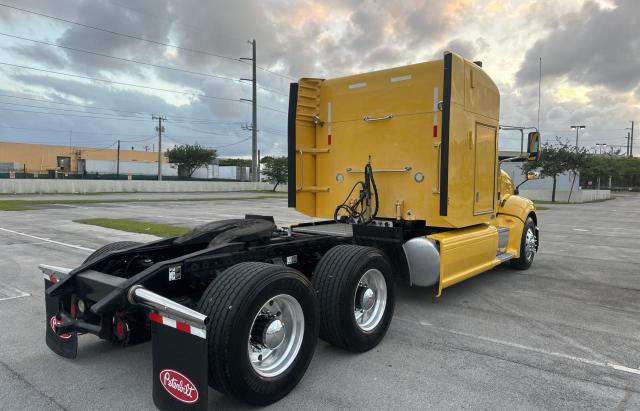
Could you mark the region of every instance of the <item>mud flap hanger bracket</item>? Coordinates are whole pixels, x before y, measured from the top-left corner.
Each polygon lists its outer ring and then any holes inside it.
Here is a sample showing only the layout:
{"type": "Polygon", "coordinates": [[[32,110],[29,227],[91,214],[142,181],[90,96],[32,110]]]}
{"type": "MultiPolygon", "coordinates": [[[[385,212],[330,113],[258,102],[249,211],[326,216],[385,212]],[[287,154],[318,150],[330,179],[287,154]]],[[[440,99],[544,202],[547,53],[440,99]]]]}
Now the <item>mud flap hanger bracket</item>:
{"type": "Polygon", "coordinates": [[[135,285],[129,289],[128,295],[128,299],[131,304],[144,306],[157,311],[177,320],[181,320],[199,328],[205,328],[208,321],[208,317],[201,313],[151,291],[140,285],[135,285]]]}

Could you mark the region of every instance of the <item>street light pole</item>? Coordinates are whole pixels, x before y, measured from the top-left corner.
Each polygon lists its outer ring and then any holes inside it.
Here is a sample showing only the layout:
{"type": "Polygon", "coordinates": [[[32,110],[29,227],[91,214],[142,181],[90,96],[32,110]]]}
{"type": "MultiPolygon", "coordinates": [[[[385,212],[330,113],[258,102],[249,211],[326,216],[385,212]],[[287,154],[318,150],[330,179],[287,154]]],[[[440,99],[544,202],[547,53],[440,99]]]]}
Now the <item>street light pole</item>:
{"type": "MultiPolygon", "coordinates": [[[[577,154],[579,150],[578,146],[579,138],[579,131],[580,129],[584,129],[587,127],[583,125],[572,125],[571,128],[576,130],[576,144],[575,149],[577,154]]],[[[573,189],[577,175],[577,170],[574,170],[574,173],[571,187],[567,202],[568,203],[570,202],[573,189]]]]}
{"type": "Polygon", "coordinates": [[[572,125],[571,128],[573,131],[575,128],[576,132],[576,141],[575,145],[576,153],[578,152],[579,132],[580,129],[584,129],[587,127],[583,125],[572,125]]]}

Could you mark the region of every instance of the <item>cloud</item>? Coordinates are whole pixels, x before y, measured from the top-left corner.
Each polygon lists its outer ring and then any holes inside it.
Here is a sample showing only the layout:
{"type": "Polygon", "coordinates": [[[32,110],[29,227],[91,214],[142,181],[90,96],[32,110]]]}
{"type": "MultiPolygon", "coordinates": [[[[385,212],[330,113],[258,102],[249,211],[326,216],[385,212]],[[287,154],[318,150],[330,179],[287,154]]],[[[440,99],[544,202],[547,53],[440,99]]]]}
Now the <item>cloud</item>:
{"type": "MultiPolygon", "coordinates": [[[[257,65],[286,76],[334,77],[440,58],[444,50],[454,51],[472,60],[482,60],[485,68],[500,87],[502,123],[535,125],[537,110],[537,61],[540,54],[544,60],[542,127],[551,130],[564,129],[572,120],[603,124],[602,128],[616,128],[640,109],[639,37],[636,32],[639,2],[619,0],[608,6],[601,0],[532,0],[517,2],[506,0],[458,0],[445,2],[393,0],[285,0],[274,2],[243,0],[220,2],[193,0],[67,0],[61,2],[21,1],[20,7],[151,40],[178,45],[181,49],[153,44],[2,8],[0,14],[6,32],[109,55],[238,79],[251,77],[251,66],[237,59],[251,56],[250,39],[257,39],[257,65]]],[[[250,122],[251,105],[93,82],[0,67],[0,87],[5,93],[136,111],[195,117],[209,121],[167,123],[168,137],[212,145],[229,144],[248,134],[236,122],[250,122]]],[[[65,50],[0,38],[0,61],[175,90],[185,90],[234,99],[251,98],[251,89],[247,84],[136,64],[65,50]]],[[[16,125],[132,132],[153,132],[153,124],[121,121],[0,112],[0,123],[16,125]]],[[[259,143],[264,154],[286,147],[286,115],[263,108],[258,109],[259,143]]],[[[258,83],[263,87],[287,94],[290,80],[258,69],[258,83]]],[[[286,111],[287,97],[259,89],[258,104],[286,111]]],[[[222,149],[223,155],[248,155],[249,142],[222,149]]],[[[113,137],[81,136],[89,144],[103,144],[113,137]]]]}
{"type": "Polygon", "coordinates": [[[515,78],[522,84],[532,84],[538,80],[538,57],[542,57],[545,78],[563,78],[570,82],[596,86],[601,85],[616,91],[625,91],[635,88],[640,81],[640,33],[638,27],[640,12],[640,2],[633,0],[616,0],[613,8],[605,8],[593,2],[586,2],[579,12],[564,16],[561,23],[544,38],[536,42],[528,50],[515,78]]]}

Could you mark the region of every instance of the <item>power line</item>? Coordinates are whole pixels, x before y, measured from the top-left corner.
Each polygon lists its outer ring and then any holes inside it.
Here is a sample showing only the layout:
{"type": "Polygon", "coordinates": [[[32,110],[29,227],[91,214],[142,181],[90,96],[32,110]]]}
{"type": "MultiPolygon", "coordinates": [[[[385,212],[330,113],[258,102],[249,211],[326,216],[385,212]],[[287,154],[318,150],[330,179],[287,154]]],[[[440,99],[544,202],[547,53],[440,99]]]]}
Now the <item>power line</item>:
{"type": "Polygon", "coordinates": [[[136,118],[116,117],[109,117],[89,116],[85,116],[77,114],[59,113],[44,112],[36,111],[22,110],[14,109],[0,108],[0,110],[5,111],[18,112],[39,114],[52,115],[58,115],[75,117],[86,118],[102,119],[109,120],[117,120],[137,122],[148,122],[148,120],[140,119],[136,118]]]}
{"type": "Polygon", "coordinates": [[[36,106],[38,105],[21,104],[10,102],[4,102],[0,101],[0,104],[4,104],[13,106],[34,108],[54,110],[69,112],[75,112],[89,114],[108,115],[116,117],[127,118],[138,118],[140,117],[133,116],[119,115],[99,112],[95,112],[80,110],[66,109],[62,108],[50,107],[36,106]]]}
{"type": "MultiPolygon", "coordinates": [[[[13,103],[14,102],[4,102],[0,101],[0,104],[4,104],[13,106],[35,108],[53,110],[63,111],[68,112],[75,112],[87,114],[95,114],[105,116],[111,116],[106,118],[140,118],[142,117],[121,115],[107,113],[86,111],[82,110],[76,110],[59,108],[33,105],[13,103]]],[[[198,122],[194,124],[210,124],[208,123],[230,125],[243,124],[240,122],[198,122]]],[[[181,121],[177,121],[177,123],[182,123],[181,121]]]]}
{"type": "MultiPolygon", "coordinates": [[[[202,93],[198,93],[176,90],[165,89],[156,87],[120,82],[104,79],[68,73],[64,73],[51,70],[37,68],[13,64],[4,62],[0,62],[0,65],[10,66],[11,67],[31,70],[72,77],[108,83],[140,88],[173,93],[211,99],[216,100],[241,103],[245,104],[245,102],[238,99],[214,96],[210,96],[202,93]]],[[[272,107],[264,106],[260,106],[261,108],[270,110],[285,114],[287,112],[272,107]]]]}
{"type": "MultiPolygon", "coordinates": [[[[176,45],[168,43],[152,40],[99,27],[77,22],[62,18],[21,8],[6,4],[0,3],[0,6],[43,17],[90,29],[107,33],[113,35],[137,40],[161,46],[173,48],[180,50],[206,55],[246,64],[237,58],[224,55],[176,45]]],[[[258,67],[259,69],[274,75],[292,80],[296,80],[293,78],[262,67],[258,67]]]]}
{"type": "MultiPolygon", "coordinates": [[[[25,100],[48,103],[53,104],[57,104],[69,106],[81,107],[102,110],[107,110],[126,113],[131,114],[135,114],[146,115],[151,113],[131,111],[109,108],[99,107],[88,105],[52,101],[44,99],[40,99],[34,98],[17,96],[2,94],[0,94],[0,97],[4,97],[25,100]]],[[[107,112],[103,114],[108,114],[107,112]]]]}
{"type": "Polygon", "coordinates": [[[104,147],[96,148],[88,148],[84,151],[101,151],[109,149],[117,144],[117,141],[109,145],[104,147]]]}
{"type": "MultiPolygon", "coordinates": [[[[67,144],[64,143],[57,143],[49,141],[31,141],[27,142],[7,141],[0,141],[1,142],[9,143],[26,144],[37,144],[54,145],[58,145],[62,146],[67,144]]],[[[81,148],[85,150],[98,151],[107,149],[115,145],[118,142],[116,141],[108,145],[103,147],[81,146],[73,146],[81,148]]],[[[119,140],[122,142],[132,143],[149,141],[150,140],[155,139],[155,136],[150,138],[141,139],[133,140],[119,140]]],[[[68,130],[64,133],[69,132],[68,130]]]]}
{"type": "MultiPolygon", "coordinates": [[[[68,130],[54,129],[31,128],[25,127],[19,127],[4,125],[0,125],[0,128],[4,128],[21,130],[56,133],[62,133],[66,134],[70,133],[84,135],[94,135],[117,136],[123,136],[144,137],[143,139],[127,140],[121,140],[121,142],[140,142],[152,140],[157,138],[157,136],[148,137],[148,135],[140,134],[114,133],[107,133],[97,132],[83,131],[67,129],[68,130]]],[[[170,139],[176,138],[185,139],[192,139],[194,136],[181,136],[169,136],[170,139]]],[[[240,141],[247,141],[245,139],[240,141]]],[[[232,144],[239,143],[237,142],[232,144]]]]}
{"type": "Polygon", "coordinates": [[[272,132],[265,129],[259,129],[258,132],[260,132],[270,134],[276,136],[285,137],[285,134],[283,132],[281,133],[272,132]]]}
{"type": "MultiPolygon", "coordinates": [[[[0,125],[0,128],[5,128],[21,130],[35,131],[48,132],[67,133],[71,132],[74,134],[84,134],[91,135],[93,134],[98,135],[121,136],[125,136],[146,137],[146,135],[142,134],[113,133],[96,132],[82,131],[67,129],[66,130],[56,129],[36,128],[20,127],[4,125],[0,125]]],[[[155,138],[154,136],[150,138],[155,138]]]]}
{"type": "MultiPolygon", "coordinates": [[[[240,79],[214,74],[198,72],[180,68],[161,65],[137,60],[114,56],[88,50],[75,48],[39,40],[32,39],[0,32],[0,35],[3,36],[21,40],[63,49],[112,59],[125,62],[138,64],[147,66],[157,68],[175,71],[193,75],[203,76],[231,81],[239,84],[246,85],[240,79]]],[[[257,87],[266,91],[284,96],[289,95],[279,91],[261,86],[257,87]]]]}
{"type": "Polygon", "coordinates": [[[59,21],[78,26],[118,36],[150,43],[161,46],[168,47],[190,52],[212,56],[233,61],[239,61],[237,58],[190,48],[175,45],[168,43],[147,39],[133,35],[122,33],[107,29],[73,21],[29,10],[6,4],[0,3],[0,6],[16,10],[59,21]]]}
{"type": "Polygon", "coordinates": [[[236,145],[250,140],[252,139],[250,137],[245,139],[221,146],[214,147],[217,149],[224,148],[236,145]]]}
{"type": "MultiPolygon", "coordinates": [[[[627,129],[621,128],[619,129],[589,129],[588,133],[597,132],[617,131],[623,131],[627,129]]],[[[556,132],[560,133],[565,132],[569,132],[573,134],[573,132],[574,131],[565,129],[553,130],[542,129],[541,132],[556,132]]]]}
{"type": "Polygon", "coordinates": [[[190,74],[198,75],[234,81],[238,81],[238,79],[219,75],[192,71],[168,66],[161,65],[120,57],[105,54],[88,50],[71,47],[44,41],[27,38],[0,32],[0,35],[21,40],[45,45],[73,51],[117,60],[126,62],[139,64],[159,68],[184,72],[190,74]]]}
{"type": "Polygon", "coordinates": [[[256,66],[256,68],[282,78],[294,81],[298,81],[299,80],[295,78],[290,76],[275,72],[271,70],[260,66],[256,66]]]}
{"type": "MultiPolygon", "coordinates": [[[[34,98],[17,96],[4,94],[0,94],[0,97],[4,97],[11,98],[55,104],[88,108],[98,110],[106,110],[131,114],[142,115],[146,116],[151,115],[154,113],[146,112],[134,111],[88,105],[60,102],[34,98]]],[[[230,122],[211,120],[204,118],[193,117],[169,114],[167,116],[174,120],[187,120],[202,121],[202,123],[223,124],[242,124],[242,122],[230,122]]],[[[110,113],[103,113],[106,115],[110,115],[110,113]]],[[[56,109],[52,107],[45,107],[47,108],[56,109]]]]}
{"type": "Polygon", "coordinates": [[[51,70],[13,64],[4,62],[0,62],[1,65],[9,66],[11,67],[31,70],[72,77],[107,83],[122,85],[126,86],[143,88],[157,91],[161,91],[189,95],[223,101],[240,102],[240,100],[231,98],[212,96],[196,93],[184,91],[166,89],[129,83],[120,82],[104,79],[68,73],[59,72],[51,70]]]}
{"type": "Polygon", "coordinates": [[[225,134],[221,133],[218,133],[210,131],[201,130],[194,128],[178,124],[177,126],[181,128],[189,130],[200,133],[207,134],[217,135],[224,136],[228,136],[229,134],[230,133],[225,134]]]}

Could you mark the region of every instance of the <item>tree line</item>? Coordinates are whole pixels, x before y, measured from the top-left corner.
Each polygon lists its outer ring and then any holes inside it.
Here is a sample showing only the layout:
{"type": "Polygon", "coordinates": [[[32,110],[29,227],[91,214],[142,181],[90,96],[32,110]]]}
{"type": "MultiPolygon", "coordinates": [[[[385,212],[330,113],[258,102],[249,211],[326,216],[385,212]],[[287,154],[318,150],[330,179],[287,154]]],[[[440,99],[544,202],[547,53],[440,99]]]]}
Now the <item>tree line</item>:
{"type": "MultiPolygon", "coordinates": [[[[206,148],[196,143],[194,144],[185,144],[175,146],[166,150],[166,156],[170,164],[175,164],[178,168],[178,174],[181,176],[191,177],[197,169],[210,165],[218,156],[216,149],[206,148]]],[[[261,174],[265,176],[267,181],[275,185],[272,191],[275,191],[278,185],[287,182],[288,174],[288,162],[286,156],[275,157],[271,156],[265,156],[261,161],[261,174]]],[[[219,165],[224,166],[238,166],[251,167],[251,159],[233,158],[219,159],[219,165]]]]}
{"type": "Polygon", "coordinates": [[[564,173],[580,173],[579,185],[583,187],[588,186],[596,186],[598,181],[602,181],[602,186],[609,187],[609,178],[611,178],[611,186],[615,189],[638,189],[640,185],[640,158],[634,158],[611,154],[591,154],[584,148],[577,148],[556,136],[555,142],[547,142],[543,144],[541,157],[538,161],[528,162],[523,165],[523,174],[533,170],[539,171],[542,177],[553,178],[552,201],[555,201],[556,181],[558,176],[564,173]]]}

